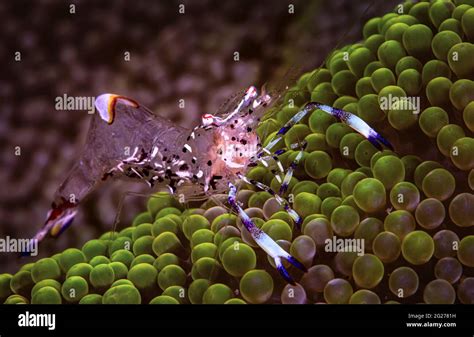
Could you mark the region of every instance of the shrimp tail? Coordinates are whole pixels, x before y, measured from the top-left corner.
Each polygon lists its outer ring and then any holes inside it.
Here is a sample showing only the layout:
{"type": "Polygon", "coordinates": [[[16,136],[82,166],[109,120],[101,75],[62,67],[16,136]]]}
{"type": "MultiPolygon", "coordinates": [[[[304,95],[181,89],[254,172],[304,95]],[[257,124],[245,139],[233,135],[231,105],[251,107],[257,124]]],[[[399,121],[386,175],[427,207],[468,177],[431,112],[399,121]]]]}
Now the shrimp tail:
{"type": "Polygon", "coordinates": [[[40,241],[47,233],[52,237],[57,237],[61,235],[72,223],[74,219],[77,212],[77,204],[70,203],[69,201],[65,201],[58,206],[53,203],[52,209],[48,212],[48,216],[42,228],[34,237],[40,241]]]}
{"type": "MultiPolygon", "coordinates": [[[[77,212],[77,204],[74,204],[64,199],[60,199],[62,200],[58,203],[53,202],[52,206],[43,225],[39,231],[35,234],[30,241],[29,239],[30,245],[37,244],[43,240],[47,236],[53,237],[55,238],[62,234],[72,223],[77,212]]],[[[21,253],[21,256],[30,256],[33,249],[27,249],[21,253]]]]}

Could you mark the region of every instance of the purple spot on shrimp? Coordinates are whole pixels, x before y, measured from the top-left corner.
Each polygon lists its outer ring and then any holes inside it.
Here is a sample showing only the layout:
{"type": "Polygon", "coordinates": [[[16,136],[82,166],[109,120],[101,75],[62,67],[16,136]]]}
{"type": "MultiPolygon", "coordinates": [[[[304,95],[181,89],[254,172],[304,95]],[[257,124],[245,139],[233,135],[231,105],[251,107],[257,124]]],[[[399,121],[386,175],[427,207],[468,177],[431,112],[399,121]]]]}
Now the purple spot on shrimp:
{"type": "Polygon", "coordinates": [[[375,138],[380,142],[391,150],[393,151],[394,149],[391,143],[383,137],[380,134],[376,133],[375,138]]]}
{"type": "Polygon", "coordinates": [[[301,226],[303,221],[301,217],[299,215],[298,217],[295,221],[295,225],[296,224],[298,229],[301,229],[301,226]]]}
{"type": "Polygon", "coordinates": [[[368,139],[370,143],[380,151],[382,151],[383,150],[381,145],[377,142],[377,138],[375,136],[371,135],[369,135],[367,139],[368,139]]]}
{"type": "Polygon", "coordinates": [[[60,236],[66,229],[70,227],[74,219],[75,218],[72,218],[69,220],[64,224],[63,225],[60,230],[57,234],[56,236],[60,236]]]}
{"type": "Polygon", "coordinates": [[[320,108],[321,104],[320,104],[316,102],[310,102],[306,104],[304,108],[305,111],[310,111],[316,108],[320,108]]]}
{"type": "Polygon", "coordinates": [[[281,186],[279,191],[279,195],[281,195],[285,193],[287,191],[288,187],[288,183],[284,182],[281,186]]]}
{"type": "Polygon", "coordinates": [[[274,152],[276,153],[273,153],[277,156],[278,156],[284,153],[286,151],[284,149],[280,149],[274,152]]]}
{"type": "Polygon", "coordinates": [[[284,134],[292,127],[290,126],[283,126],[278,132],[276,135],[277,136],[284,134]]]}
{"type": "Polygon", "coordinates": [[[332,114],[336,116],[337,117],[342,119],[346,113],[346,112],[340,109],[334,108],[330,109],[332,110],[332,114]]]}
{"type": "Polygon", "coordinates": [[[293,279],[283,265],[283,264],[280,263],[277,267],[278,272],[279,272],[286,281],[292,285],[296,285],[295,281],[293,279]]]}
{"type": "Polygon", "coordinates": [[[298,163],[299,162],[293,161],[290,165],[291,169],[295,169],[297,167],[298,163]]]}
{"type": "Polygon", "coordinates": [[[289,256],[287,259],[292,265],[304,272],[307,272],[307,269],[302,263],[292,256],[289,256]]]}
{"type": "Polygon", "coordinates": [[[244,219],[243,222],[245,226],[247,229],[247,230],[251,231],[250,230],[253,226],[252,227],[253,223],[250,220],[244,219]]]}

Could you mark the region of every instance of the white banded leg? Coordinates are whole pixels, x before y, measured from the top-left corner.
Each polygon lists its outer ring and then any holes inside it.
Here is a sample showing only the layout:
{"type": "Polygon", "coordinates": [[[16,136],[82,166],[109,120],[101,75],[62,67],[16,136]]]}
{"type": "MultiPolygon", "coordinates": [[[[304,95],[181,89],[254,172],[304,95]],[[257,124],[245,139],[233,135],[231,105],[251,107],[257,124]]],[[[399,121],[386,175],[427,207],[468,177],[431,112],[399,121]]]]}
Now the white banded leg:
{"type": "MultiPolygon", "coordinates": [[[[258,158],[262,156],[264,152],[270,151],[283,137],[289,130],[292,126],[296,124],[304,118],[309,112],[316,107],[313,105],[307,104],[302,110],[297,113],[282,127],[280,129],[274,137],[262,150],[257,153],[256,157],[258,158]]],[[[251,158],[251,162],[257,160],[256,158],[251,158]]]]}
{"type": "Polygon", "coordinates": [[[317,108],[318,108],[331,115],[337,118],[342,122],[346,124],[356,131],[362,135],[374,145],[377,149],[382,150],[381,144],[393,150],[393,146],[384,138],[377,132],[372,128],[363,120],[359,117],[349,112],[326,105],[312,102],[308,104],[315,104],[317,108]]]}
{"type": "Polygon", "coordinates": [[[244,226],[249,232],[254,240],[267,254],[273,258],[278,271],[287,282],[295,286],[295,282],[282,263],[282,259],[285,259],[297,268],[304,272],[308,271],[305,266],[281,247],[270,237],[263,231],[255,225],[251,219],[245,212],[236,200],[237,188],[231,183],[229,183],[229,190],[228,201],[232,208],[238,215],[241,219],[244,226]]]}
{"type": "Polygon", "coordinates": [[[298,165],[300,161],[303,156],[304,151],[307,145],[307,141],[303,141],[301,145],[301,149],[298,153],[296,157],[293,161],[288,168],[287,172],[283,181],[281,184],[278,195],[282,196],[287,190],[290,182],[294,171],[298,165]]]}
{"type": "Polygon", "coordinates": [[[239,173],[238,172],[237,176],[244,181],[249,184],[256,186],[256,187],[269,193],[275,198],[280,205],[282,205],[285,210],[291,217],[294,220],[297,227],[300,228],[303,221],[296,211],[292,209],[288,202],[274,191],[268,186],[260,182],[250,179],[239,173]]]}
{"type": "MultiPolygon", "coordinates": [[[[372,128],[363,120],[359,117],[349,112],[326,105],[315,102],[310,102],[306,104],[304,108],[297,113],[281,128],[270,142],[264,148],[269,151],[279,142],[292,126],[300,121],[311,111],[315,109],[319,109],[337,118],[342,122],[346,124],[369,140],[377,149],[382,150],[381,144],[393,150],[393,145],[372,128]]],[[[262,156],[264,152],[263,149],[257,154],[257,158],[262,156]]],[[[250,160],[254,161],[257,159],[253,158],[250,160]]]]}

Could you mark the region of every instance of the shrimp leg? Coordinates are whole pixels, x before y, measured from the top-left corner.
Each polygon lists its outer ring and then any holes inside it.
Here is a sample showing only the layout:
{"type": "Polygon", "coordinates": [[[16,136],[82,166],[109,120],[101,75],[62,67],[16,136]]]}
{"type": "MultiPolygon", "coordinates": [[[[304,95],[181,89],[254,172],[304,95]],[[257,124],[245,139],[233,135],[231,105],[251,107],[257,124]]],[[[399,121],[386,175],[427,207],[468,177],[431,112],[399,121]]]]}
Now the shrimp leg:
{"type": "MultiPolygon", "coordinates": [[[[393,150],[393,146],[384,138],[359,117],[346,111],[315,102],[309,102],[304,107],[304,108],[297,113],[282,127],[280,129],[275,136],[267,145],[264,149],[270,151],[283,137],[289,130],[294,125],[300,121],[311,111],[315,109],[319,109],[337,118],[349,126],[369,140],[377,149],[382,150],[382,144],[393,150]]],[[[257,157],[261,157],[264,152],[263,148],[257,155],[257,157]]],[[[252,162],[258,160],[257,158],[252,158],[252,162]]]]}
{"type": "Polygon", "coordinates": [[[270,237],[255,225],[251,219],[245,212],[236,200],[237,188],[231,183],[229,183],[229,189],[228,202],[241,219],[243,224],[257,244],[270,256],[273,258],[278,271],[287,282],[295,286],[295,282],[282,263],[282,259],[286,260],[296,267],[304,272],[308,272],[305,266],[295,258],[288,253],[281,247],[270,237]]]}
{"type": "Polygon", "coordinates": [[[274,191],[268,186],[260,182],[248,178],[241,174],[238,174],[238,177],[247,183],[255,186],[262,190],[267,192],[271,194],[276,200],[285,209],[295,222],[295,223],[299,229],[300,228],[303,221],[301,217],[299,216],[295,210],[293,210],[287,201],[274,191]]]}
{"type": "Polygon", "coordinates": [[[382,150],[381,144],[393,150],[393,146],[388,141],[372,128],[363,120],[359,117],[353,114],[343,110],[331,107],[330,106],[312,102],[311,102],[306,105],[307,108],[312,106],[318,108],[337,118],[349,126],[362,135],[372,143],[378,150],[382,150]]]}
{"type": "Polygon", "coordinates": [[[303,156],[304,151],[307,145],[307,141],[303,141],[301,145],[301,148],[296,157],[290,165],[285,176],[283,181],[281,184],[278,195],[282,196],[287,190],[290,182],[293,175],[294,170],[295,170],[299,163],[299,162],[303,156]]]}

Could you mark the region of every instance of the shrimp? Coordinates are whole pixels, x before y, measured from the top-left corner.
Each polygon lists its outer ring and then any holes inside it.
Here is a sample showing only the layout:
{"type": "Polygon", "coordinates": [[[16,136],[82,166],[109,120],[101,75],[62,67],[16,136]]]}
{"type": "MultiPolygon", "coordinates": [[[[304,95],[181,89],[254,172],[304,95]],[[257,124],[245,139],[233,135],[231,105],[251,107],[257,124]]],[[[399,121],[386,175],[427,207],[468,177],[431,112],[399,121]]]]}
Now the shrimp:
{"type": "Polygon", "coordinates": [[[82,153],[78,161],[55,193],[54,200],[42,229],[33,238],[40,241],[48,234],[54,237],[58,236],[70,226],[80,202],[102,182],[111,179],[128,179],[144,181],[151,187],[165,182],[172,192],[185,183],[199,185],[206,194],[211,186],[212,190],[223,189],[224,182],[233,178],[237,171],[244,169],[248,164],[248,159],[257,151],[258,139],[254,131],[264,108],[270,98],[266,94],[259,98],[255,87],[250,87],[231,111],[214,115],[208,114],[202,115],[202,123],[191,130],[178,126],[163,118],[154,114],[148,109],[130,98],[113,94],[102,94],[95,99],[95,107],[98,112],[92,118],[82,153]]]}
{"type": "Polygon", "coordinates": [[[83,151],[78,161],[56,192],[51,209],[43,226],[33,239],[40,241],[48,234],[56,238],[69,227],[77,212],[80,202],[102,182],[113,179],[131,179],[144,182],[152,188],[158,184],[166,184],[172,193],[185,184],[198,185],[205,195],[210,196],[216,190],[228,190],[228,201],[230,208],[236,212],[255,241],[274,261],[277,269],[287,282],[295,284],[294,280],[281,262],[285,260],[305,273],[306,267],[282,248],[272,239],[254,224],[236,199],[237,189],[234,184],[239,179],[271,194],[289,214],[299,229],[303,220],[283,196],[287,189],[295,168],[302,157],[306,143],[292,145],[291,149],[300,146],[300,151],[285,173],[278,157],[285,150],[279,150],[272,153],[272,149],[291,127],[313,110],[320,109],[338,118],[358,132],[380,149],[382,144],[392,149],[389,142],[358,117],[345,111],[314,102],[309,102],[285,124],[265,147],[261,145],[256,129],[268,106],[279,98],[251,86],[237,99],[216,115],[203,114],[201,124],[191,129],[182,128],[157,115],[134,100],[121,95],[103,94],[96,98],[95,105],[98,113],[93,116],[83,151]],[[246,177],[247,169],[260,163],[267,167],[269,159],[274,160],[284,178],[275,173],[281,183],[280,191],[276,192],[264,184],[246,177]]]}

